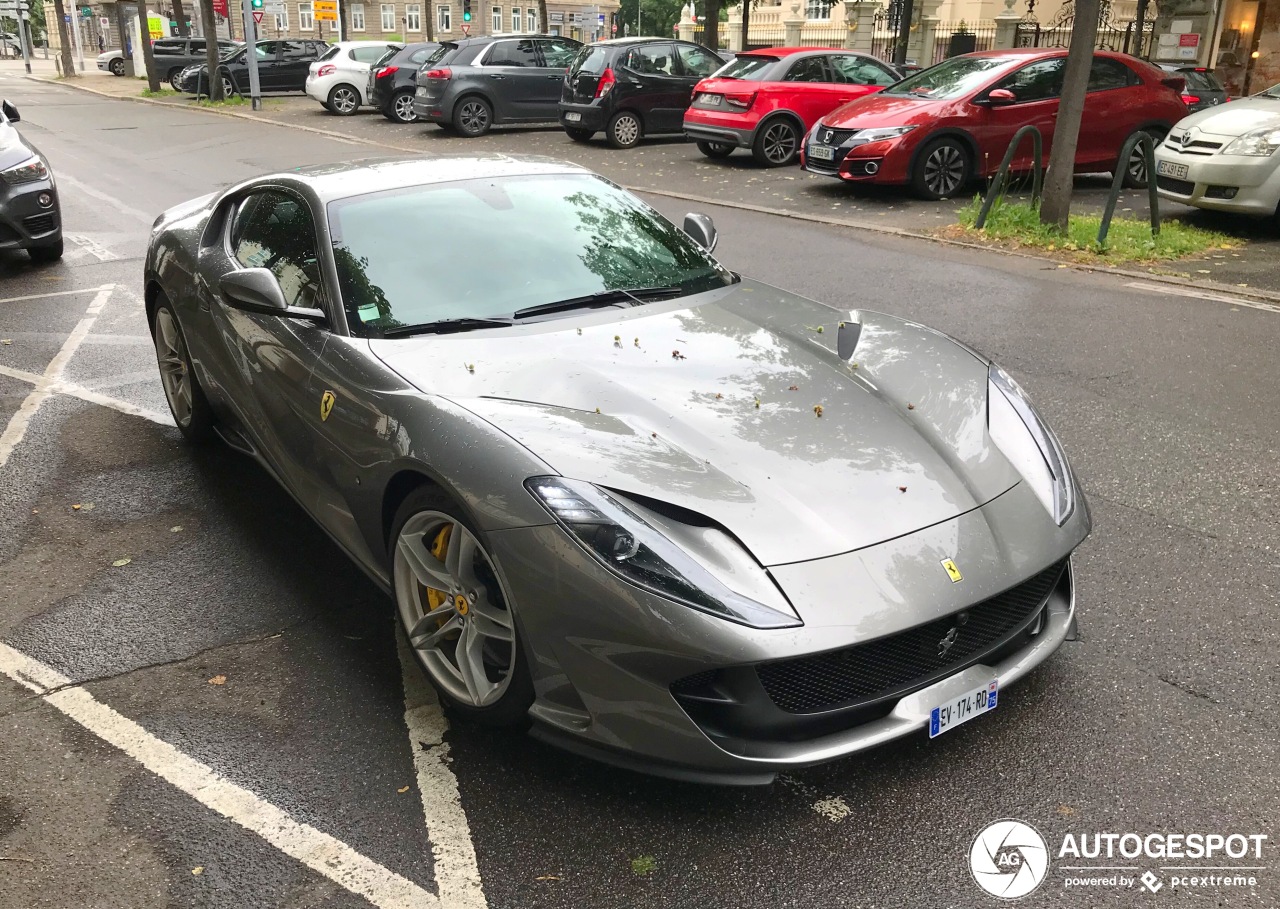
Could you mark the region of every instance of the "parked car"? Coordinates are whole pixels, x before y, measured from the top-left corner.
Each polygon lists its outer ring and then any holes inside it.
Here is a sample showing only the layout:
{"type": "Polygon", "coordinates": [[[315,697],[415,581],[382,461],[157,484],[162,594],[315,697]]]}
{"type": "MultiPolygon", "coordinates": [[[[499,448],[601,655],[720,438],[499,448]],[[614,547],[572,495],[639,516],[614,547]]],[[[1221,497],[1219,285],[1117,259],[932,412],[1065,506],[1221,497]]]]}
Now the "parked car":
{"type": "Polygon", "coordinates": [[[602,129],[613,148],[632,148],[646,135],[681,132],[684,114],[691,100],[693,89],[700,79],[725,66],[725,58],[700,45],[664,38],[636,38],[605,40],[581,48],[565,73],[559,107],[560,124],[574,141],[586,141],[602,129]]]}
{"type": "Polygon", "coordinates": [[[0,105],[0,250],[25,249],[32,260],[38,263],[51,262],[62,257],[64,244],[61,226],[59,198],[52,171],[43,155],[14,126],[21,118],[15,106],[5,99],[0,105]]]}
{"type": "Polygon", "coordinates": [[[1176,64],[1156,64],[1163,70],[1182,75],[1186,81],[1182,94],[1182,99],[1192,113],[1209,107],[1226,103],[1230,99],[1225,87],[1212,71],[1204,67],[1183,66],[1176,64]]]}
{"type": "MultiPolygon", "coordinates": [[[[1041,132],[1046,156],[1051,145],[1066,61],[1065,48],[986,51],[954,57],[821,117],[806,137],[801,164],[810,171],[852,182],[910,185],[921,198],[940,199],[955,195],[976,179],[996,171],[1017,129],[1032,124],[1041,132]]],[[[1127,187],[1146,186],[1146,160],[1137,148],[1127,161],[1117,160],[1127,139],[1138,131],[1160,138],[1187,113],[1181,95],[1185,79],[1128,55],[1104,51],[1094,53],[1075,163],[1077,173],[1123,170],[1127,187]]],[[[1031,169],[1031,143],[1027,140],[1013,160],[1014,169],[1031,169]]]]}
{"type": "Polygon", "coordinates": [[[692,103],[684,118],[684,131],[707,157],[724,158],[736,148],[749,148],[758,164],[781,167],[796,161],[802,139],[817,120],[842,105],[901,80],[893,67],[867,55],[824,48],[770,48],[739,53],[734,61],[696,86],[692,103]]]}
{"type": "MultiPolygon", "coordinates": [[[[189,66],[202,64],[206,62],[207,41],[202,38],[163,38],[153,42],[152,47],[160,79],[168,82],[175,91],[180,91],[179,84],[182,71],[189,66]]],[[[97,56],[97,69],[123,77],[125,69],[124,53],[119,49],[110,49],[97,56]]],[[[241,42],[217,40],[218,56],[222,57],[242,46],[241,42]]]]}
{"type": "MultiPolygon", "coordinates": [[[[520,729],[579,754],[693,781],[748,784],[926,732],[935,737],[998,708],[1002,692],[1049,658],[1075,630],[1074,551],[1090,532],[1091,514],[1058,441],[1015,380],[990,360],[939,332],[892,316],[851,308],[847,286],[827,305],[738,275],[713,258],[717,230],[707,215],[686,215],[682,229],[623,188],[582,168],[541,158],[495,155],[334,163],[259,176],[161,213],[149,237],[141,290],[163,391],[178,429],[192,443],[226,440],[265,468],[392,601],[413,656],[455,717],[520,729]],[[500,267],[464,267],[481,250],[500,250],[500,267]]],[[[988,731],[988,762],[1000,763],[999,731],[988,731]]],[[[1036,700],[1074,696],[1045,684],[1036,700]]],[[[982,735],[959,743],[968,755],[982,735]]]]}
{"type": "Polygon", "coordinates": [[[1258,94],[1199,111],[1178,122],[1156,151],[1156,186],[1162,198],[1201,208],[1275,218],[1280,226],[1280,115],[1280,84],[1258,94]]]}
{"type": "Polygon", "coordinates": [[[452,126],[463,137],[483,136],[495,125],[511,123],[550,122],[557,120],[557,106],[564,71],[581,47],[581,42],[558,36],[527,35],[523,36],[479,37],[445,42],[424,64],[417,77],[414,108],[419,119],[452,126]]]}
{"type": "Polygon", "coordinates": [[[342,116],[352,115],[369,102],[366,94],[371,66],[387,54],[401,49],[403,45],[381,41],[346,41],[330,46],[324,54],[309,66],[304,89],[307,94],[332,113],[342,116]]]}
{"type": "Polygon", "coordinates": [[[371,67],[368,77],[366,95],[369,104],[382,112],[384,116],[395,122],[410,123],[418,121],[414,108],[414,97],[419,69],[441,46],[435,42],[422,42],[406,45],[401,49],[386,54],[371,67]]]}
{"type": "MultiPolygon", "coordinates": [[[[328,52],[329,45],[323,41],[303,39],[261,40],[255,46],[260,89],[264,92],[301,92],[305,90],[310,64],[328,52]]],[[[247,60],[247,48],[242,47],[220,60],[218,70],[225,94],[248,94],[251,88],[247,60]]],[[[208,90],[207,66],[203,64],[188,66],[179,76],[179,90],[191,94],[206,94],[208,90]]]]}

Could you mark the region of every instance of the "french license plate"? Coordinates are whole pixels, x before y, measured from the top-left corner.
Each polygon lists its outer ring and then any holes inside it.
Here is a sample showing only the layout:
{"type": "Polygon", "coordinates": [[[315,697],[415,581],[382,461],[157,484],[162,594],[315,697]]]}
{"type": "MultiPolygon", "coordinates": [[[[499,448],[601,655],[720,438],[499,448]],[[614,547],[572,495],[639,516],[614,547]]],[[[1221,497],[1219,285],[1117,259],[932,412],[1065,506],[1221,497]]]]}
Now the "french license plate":
{"type": "Polygon", "coordinates": [[[1160,175],[1185,180],[1188,175],[1188,165],[1184,164],[1180,164],[1170,161],[1159,161],[1157,164],[1157,174],[1160,175]]]}
{"type": "Polygon", "coordinates": [[[811,145],[807,153],[811,159],[829,161],[833,160],[835,155],[835,149],[830,147],[819,145],[811,145]]]}
{"type": "Polygon", "coordinates": [[[721,104],[723,96],[719,94],[704,93],[700,96],[699,101],[701,104],[709,107],[717,107],[721,104]]]}
{"type": "Polygon", "coordinates": [[[566,122],[581,122],[581,114],[578,112],[565,112],[564,118],[566,122]]]}
{"type": "Polygon", "coordinates": [[[929,737],[934,738],[967,721],[995,709],[997,705],[998,681],[993,679],[981,687],[974,689],[932,709],[930,716],[929,737]]]}
{"type": "Polygon", "coordinates": [[[427,97],[427,92],[426,88],[422,86],[418,86],[415,91],[415,96],[418,97],[423,98],[427,97]]]}

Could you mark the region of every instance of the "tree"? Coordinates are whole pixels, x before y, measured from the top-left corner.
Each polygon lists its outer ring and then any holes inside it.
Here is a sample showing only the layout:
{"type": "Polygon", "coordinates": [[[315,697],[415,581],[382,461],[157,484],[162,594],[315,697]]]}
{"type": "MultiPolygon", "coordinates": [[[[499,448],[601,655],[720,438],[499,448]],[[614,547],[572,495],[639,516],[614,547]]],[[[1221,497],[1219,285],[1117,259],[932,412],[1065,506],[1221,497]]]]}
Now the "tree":
{"type": "Polygon", "coordinates": [[[538,31],[545,34],[549,32],[549,17],[546,0],[538,0],[538,31]]]}
{"type": "MultiPolygon", "coordinates": [[[[223,101],[222,83],[218,75],[218,45],[216,39],[217,35],[215,15],[212,0],[198,0],[201,12],[202,30],[206,37],[206,65],[209,76],[209,96],[211,101],[223,101]]],[[[254,48],[249,48],[248,52],[252,53],[254,48]]]]}
{"type": "Polygon", "coordinates": [[[147,6],[147,0],[137,0],[140,40],[148,81],[148,87],[151,92],[160,92],[161,84],[157,71],[150,37],[149,18],[147,6]]]}
{"type": "Polygon", "coordinates": [[[1040,212],[1041,224],[1055,228],[1064,235],[1067,231],[1073,185],[1074,167],[1080,127],[1097,34],[1100,0],[1075,0],[1075,15],[1047,172],[1044,183],[1040,212]]]}
{"type": "Polygon", "coordinates": [[[67,77],[76,77],[72,52],[71,39],[66,20],[65,5],[63,0],[54,0],[59,38],[62,70],[63,75],[67,77]]]}
{"type": "Polygon", "coordinates": [[[704,8],[705,14],[705,24],[701,44],[713,50],[718,50],[719,46],[718,31],[721,4],[721,0],[705,0],[704,8]]]}

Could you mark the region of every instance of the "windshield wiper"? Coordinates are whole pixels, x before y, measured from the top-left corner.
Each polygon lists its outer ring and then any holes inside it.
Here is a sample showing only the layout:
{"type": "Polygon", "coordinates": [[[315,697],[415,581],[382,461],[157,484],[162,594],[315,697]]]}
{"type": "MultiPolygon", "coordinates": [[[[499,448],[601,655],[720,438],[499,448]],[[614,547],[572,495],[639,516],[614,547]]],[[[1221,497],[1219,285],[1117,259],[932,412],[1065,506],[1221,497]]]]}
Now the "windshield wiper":
{"type": "Polygon", "coordinates": [[[454,333],[486,328],[507,327],[513,324],[513,320],[503,317],[485,318],[459,317],[412,325],[398,326],[383,330],[381,335],[386,338],[407,336],[416,334],[445,333],[454,333]]]}
{"type": "Polygon", "coordinates": [[[624,305],[679,296],[683,291],[679,285],[625,289],[607,290],[554,302],[523,308],[513,313],[512,318],[517,319],[578,309],[588,309],[624,305]]]}

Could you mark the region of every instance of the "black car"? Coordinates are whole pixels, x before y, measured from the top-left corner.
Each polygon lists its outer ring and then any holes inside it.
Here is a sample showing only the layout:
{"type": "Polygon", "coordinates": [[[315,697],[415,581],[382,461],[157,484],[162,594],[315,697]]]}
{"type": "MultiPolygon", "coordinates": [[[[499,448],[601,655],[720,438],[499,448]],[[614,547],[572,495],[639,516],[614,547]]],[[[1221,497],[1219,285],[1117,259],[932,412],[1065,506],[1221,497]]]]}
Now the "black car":
{"type": "Polygon", "coordinates": [[[389,52],[377,61],[370,69],[366,95],[369,104],[395,122],[408,123],[416,122],[417,118],[413,105],[418,70],[427,59],[441,47],[437,42],[425,42],[406,45],[402,48],[389,52]]]}
{"type": "Polygon", "coordinates": [[[25,249],[33,261],[40,263],[56,261],[64,254],[58,197],[52,172],[43,156],[12,125],[21,119],[17,110],[8,100],[0,104],[0,250],[25,249]]]}
{"type": "Polygon", "coordinates": [[[632,148],[646,135],[682,132],[685,111],[690,105],[694,85],[723,66],[728,61],[707,48],[682,41],[660,38],[625,38],[598,42],[581,48],[564,75],[558,118],[568,135],[576,141],[586,141],[602,129],[614,148],[632,148]]]}
{"type": "Polygon", "coordinates": [[[1161,69],[1183,76],[1186,82],[1182,94],[1182,99],[1191,113],[1230,101],[1225,88],[1212,71],[1204,67],[1186,66],[1174,64],[1158,64],[1161,69]]]}
{"type": "Polygon", "coordinates": [[[453,127],[462,136],[474,137],[486,134],[493,125],[512,123],[553,122],[557,119],[557,103],[564,72],[582,46],[577,40],[556,36],[529,35],[521,36],[479,37],[446,42],[425,62],[417,78],[414,108],[419,119],[453,127]]]}
{"type": "MultiPolygon", "coordinates": [[[[310,65],[329,50],[329,45],[320,40],[300,39],[260,40],[255,46],[260,87],[262,92],[304,92],[310,65]]],[[[242,48],[220,59],[218,70],[223,86],[224,95],[250,93],[250,83],[246,48],[242,48]]],[[[191,94],[208,94],[207,65],[188,66],[179,77],[179,90],[191,94]]]]}

